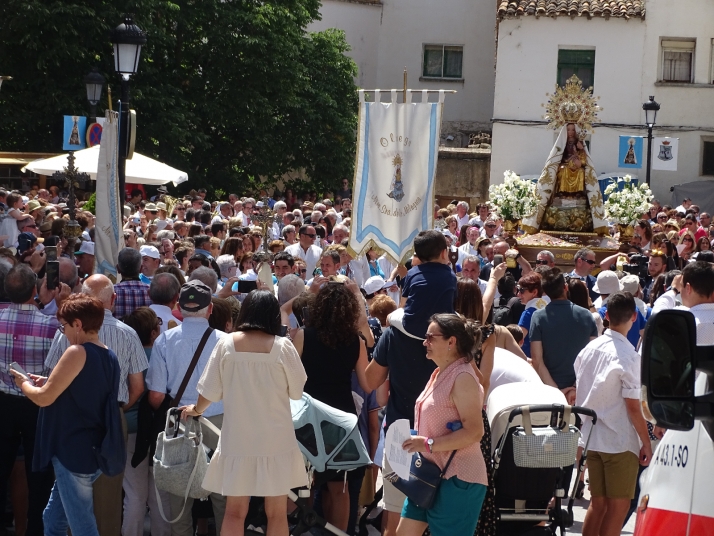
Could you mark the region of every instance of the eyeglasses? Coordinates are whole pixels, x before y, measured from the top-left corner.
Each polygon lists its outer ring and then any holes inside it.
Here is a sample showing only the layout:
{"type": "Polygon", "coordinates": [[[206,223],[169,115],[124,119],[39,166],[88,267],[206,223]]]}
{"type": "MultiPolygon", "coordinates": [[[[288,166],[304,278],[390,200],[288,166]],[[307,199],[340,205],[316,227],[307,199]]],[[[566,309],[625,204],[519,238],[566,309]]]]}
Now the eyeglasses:
{"type": "Polygon", "coordinates": [[[667,218],[667,216],[660,216],[659,215],[658,220],[666,220],[667,218]]]}
{"type": "Polygon", "coordinates": [[[490,229],[494,229],[498,226],[490,224],[492,225],[486,225],[485,227],[490,229]]]}
{"type": "Polygon", "coordinates": [[[549,261],[548,260],[538,259],[540,260],[536,260],[536,264],[539,265],[547,265],[549,261]]]}
{"type": "Polygon", "coordinates": [[[523,288],[519,286],[517,286],[516,289],[516,294],[518,294],[523,293],[526,289],[523,288]]]}
{"type": "Polygon", "coordinates": [[[178,207],[174,210],[179,211],[184,211],[187,209],[184,207],[178,207]]]}
{"type": "Polygon", "coordinates": [[[300,233],[307,236],[308,236],[312,238],[315,238],[317,236],[316,233],[313,234],[305,232],[306,233],[300,233]]]}
{"type": "Polygon", "coordinates": [[[59,325],[61,326],[58,328],[60,332],[60,333],[65,334],[65,330],[67,325],[71,325],[68,323],[64,323],[59,325]]]}
{"type": "Polygon", "coordinates": [[[582,260],[590,265],[595,265],[596,263],[596,261],[595,260],[587,259],[582,259],[582,260]]]}
{"type": "Polygon", "coordinates": [[[301,269],[300,268],[299,273],[305,274],[303,273],[307,273],[307,269],[301,269]]]}
{"type": "Polygon", "coordinates": [[[437,337],[445,338],[446,337],[442,334],[436,334],[426,333],[426,340],[429,344],[433,344],[434,339],[437,337]]]}

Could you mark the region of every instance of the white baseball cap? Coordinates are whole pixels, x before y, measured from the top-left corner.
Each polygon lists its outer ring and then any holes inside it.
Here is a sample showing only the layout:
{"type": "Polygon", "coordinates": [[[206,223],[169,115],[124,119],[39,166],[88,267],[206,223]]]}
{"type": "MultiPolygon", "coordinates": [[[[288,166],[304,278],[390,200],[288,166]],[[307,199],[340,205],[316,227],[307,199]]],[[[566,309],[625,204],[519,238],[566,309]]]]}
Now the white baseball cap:
{"type": "Polygon", "coordinates": [[[640,285],[640,280],[638,276],[633,274],[631,274],[624,277],[620,280],[621,285],[623,290],[629,292],[634,295],[639,291],[640,285]]]}
{"type": "Polygon", "coordinates": [[[140,255],[143,257],[149,257],[155,259],[160,259],[160,253],[156,247],[147,245],[143,245],[140,249],[140,255]]]}
{"type": "Polygon", "coordinates": [[[391,286],[395,284],[394,282],[387,282],[380,276],[372,276],[367,280],[363,286],[363,288],[368,295],[373,294],[383,289],[391,286]]]}
{"type": "Polygon", "coordinates": [[[75,252],[75,255],[83,255],[81,254],[95,255],[95,243],[90,241],[83,241],[80,246],[79,250],[75,252]]]}

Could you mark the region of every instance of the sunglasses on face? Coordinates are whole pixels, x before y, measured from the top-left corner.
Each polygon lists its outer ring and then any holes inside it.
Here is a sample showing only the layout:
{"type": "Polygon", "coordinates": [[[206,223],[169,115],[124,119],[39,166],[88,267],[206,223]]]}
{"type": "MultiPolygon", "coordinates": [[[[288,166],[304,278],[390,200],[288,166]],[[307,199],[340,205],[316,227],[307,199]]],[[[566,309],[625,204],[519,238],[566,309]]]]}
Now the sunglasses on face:
{"type": "Polygon", "coordinates": [[[540,259],[542,260],[536,260],[536,264],[539,265],[547,265],[549,261],[548,260],[544,260],[540,259]]]}
{"type": "Polygon", "coordinates": [[[595,265],[596,261],[595,260],[587,259],[582,259],[582,260],[590,265],[595,265]]]}
{"type": "Polygon", "coordinates": [[[439,337],[444,338],[444,335],[442,334],[434,334],[426,333],[426,340],[429,344],[433,344],[435,338],[439,337]]]}
{"type": "Polygon", "coordinates": [[[307,236],[308,236],[312,238],[314,238],[318,235],[309,233],[305,232],[307,233],[300,233],[307,236]]]}
{"type": "Polygon", "coordinates": [[[486,225],[485,227],[489,229],[495,229],[496,227],[496,225],[486,225]]]}
{"type": "Polygon", "coordinates": [[[658,219],[662,220],[666,220],[667,218],[667,216],[659,216],[658,219]]]}

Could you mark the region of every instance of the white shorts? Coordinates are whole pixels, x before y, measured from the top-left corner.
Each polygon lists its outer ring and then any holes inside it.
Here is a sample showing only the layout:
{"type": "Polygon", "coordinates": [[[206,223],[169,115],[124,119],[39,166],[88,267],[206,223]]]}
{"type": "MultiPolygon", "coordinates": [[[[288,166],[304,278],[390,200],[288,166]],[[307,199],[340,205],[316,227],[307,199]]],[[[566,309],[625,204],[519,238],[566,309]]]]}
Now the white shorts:
{"type": "MultiPolygon", "coordinates": [[[[393,486],[394,485],[386,479],[383,478],[383,497],[384,509],[390,512],[394,512],[401,513],[404,506],[406,495],[393,486]]],[[[383,475],[392,471],[386,456],[383,457],[383,475]]]]}

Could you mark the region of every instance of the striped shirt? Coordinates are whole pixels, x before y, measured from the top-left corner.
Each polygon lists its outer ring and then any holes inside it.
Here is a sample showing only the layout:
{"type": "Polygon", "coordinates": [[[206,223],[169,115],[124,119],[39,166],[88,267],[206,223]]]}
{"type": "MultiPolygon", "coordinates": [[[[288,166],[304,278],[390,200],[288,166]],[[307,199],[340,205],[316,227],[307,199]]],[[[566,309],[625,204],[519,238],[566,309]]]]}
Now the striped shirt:
{"type": "Polygon", "coordinates": [[[42,314],[34,304],[9,304],[7,308],[0,311],[0,364],[3,368],[0,372],[0,391],[7,394],[24,396],[14,382],[13,377],[7,372],[7,368],[13,361],[18,363],[25,371],[32,374],[42,375],[46,372],[44,361],[51,346],[53,337],[58,333],[59,323],[56,318],[42,314]]]}
{"type": "MultiPolygon", "coordinates": [[[[105,309],[103,324],[99,331],[99,340],[117,355],[120,367],[120,380],[118,398],[119,403],[127,403],[129,399],[128,385],[127,380],[128,375],[142,372],[148,368],[148,361],[139,337],[133,329],[113,317],[111,311],[105,309]]],[[[55,336],[45,362],[45,366],[49,369],[53,369],[70,344],[67,337],[58,331],[55,336]]]]}
{"type": "Polygon", "coordinates": [[[149,289],[149,285],[139,280],[124,280],[114,286],[116,297],[113,317],[120,319],[134,312],[138,308],[144,306],[148,306],[152,303],[148,293],[149,289]]]}

